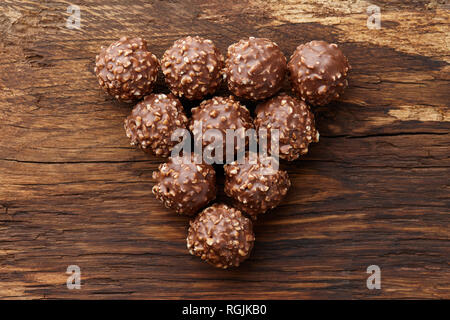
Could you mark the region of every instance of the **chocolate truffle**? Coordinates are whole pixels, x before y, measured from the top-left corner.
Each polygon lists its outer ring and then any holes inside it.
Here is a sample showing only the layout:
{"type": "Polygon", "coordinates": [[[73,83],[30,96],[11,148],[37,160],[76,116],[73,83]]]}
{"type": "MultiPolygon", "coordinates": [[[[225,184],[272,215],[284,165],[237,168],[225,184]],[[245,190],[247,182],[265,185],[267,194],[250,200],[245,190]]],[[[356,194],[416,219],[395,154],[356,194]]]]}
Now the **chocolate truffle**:
{"type": "Polygon", "coordinates": [[[256,161],[251,161],[252,159],[247,156],[244,163],[240,164],[236,161],[224,166],[225,178],[225,193],[232,198],[236,207],[250,215],[252,219],[256,219],[258,215],[276,207],[286,195],[291,185],[287,172],[279,169],[277,162],[275,167],[273,167],[275,159],[267,157],[263,162],[255,155],[256,161]]]}
{"type": "Polygon", "coordinates": [[[229,267],[236,267],[248,257],[252,249],[255,238],[252,228],[252,223],[248,218],[244,217],[240,211],[228,206],[224,204],[215,204],[203,210],[190,224],[187,239],[187,248],[192,255],[199,256],[203,260],[216,267],[225,269],[229,267]]]}
{"type": "Polygon", "coordinates": [[[189,36],[178,40],[165,52],[161,62],[162,70],[165,76],[165,80],[172,93],[180,97],[184,97],[191,100],[198,99],[202,99],[205,95],[214,93],[221,82],[224,59],[222,55],[212,41],[197,36],[193,37],[189,36]]]}
{"type": "Polygon", "coordinates": [[[337,98],[343,93],[348,84],[347,77],[350,67],[347,59],[336,44],[332,44],[322,41],[313,41],[298,46],[291,57],[288,66],[293,91],[303,100],[312,105],[324,105],[337,98]]]}
{"type": "Polygon", "coordinates": [[[263,103],[259,104],[256,109],[255,125],[257,131],[262,128],[267,129],[268,151],[270,154],[270,149],[271,129],[279,129],[279,157],[283,159],[291,161],[308,152],[308,147],[311,142],[318,142],[319,138],[319,133],[315,127],[314,115],[310,110],[306,103],[290,96],[286,94],[281,94],[263,103]]]}
{"type": "Polygon", "coordinates": [[[120,101],[129,102],[136,100],[151,92],[153,85],[156,80],[159,67],[159,60],[148,50],[146,41],[138,37],[135,38],[123,37],[120,40],[113,43],[107,48],[102,47],[99,55],[96,56],[95,72],[97,76],[99,84],[106,92],[120,101]]]}
{"type": "MultiPolygon", "coordinates": [[[[243,128],[242,134],[245,130],[254,128],[253,122],[248,109],[237,101],[231,96],[227,97],[229,98],[216,96],[209,100],[203,101],[199,106],[192,109],[192,116],[189,127],[196,139],[199,137],[203,136],[203,147],[207,146],[211,143],[208,138],[204,136],[206,131],[210,129],[217,129],[222,133],[223,145],[223,150],[224,160],[226,157],[226,130],[243,128]],[[199,132],[199,127],[200,123],[202,132],[199,132]]],[[[237,142],[235,139],[234,146],[235,153],[239,150],[237,142]]],[[[247,140],[245,144],[249,144],[247,140]]]]}
{"type": "Polygon", "coordinates": [[[125,121],[124,126],[127,135],[130,139],[133,146],[138,145],[143,151],[152,153],[158,156],[164,157],[168,157],[172,149],[179,141],[172,141],[171,136],[178,129],[186,129],[188,124],[188,119],[180,102],[173,94],[152,94],[145,97],[143,101],[139,102],[134,108],[131,113],[125,121]]]}
{"type": "Polygon", "coordinates": [[[242,40],[229,46],[228,51],[225,70],[228,84],[228,89],[236,96],[251,100],[259,100],[267,98],[275,94],[281,87],[283,83],[286,71],[286,58],[277,45],[277,44],[268,39],[251,37],[248,39],[242,40]]]}
{"type": "Polygon", "coordinates": [[[168,208],[174,209],[177,213],[192,216],[205,206],[216,197],[216,177],[214,169],[211,165],[205,164],[197,160],[193,154],[182,157],[170,157],[167,163],[161,164],[157,171],[153,171],[153,178],[158,182],[152,189],[152,194],[168,208]]]}

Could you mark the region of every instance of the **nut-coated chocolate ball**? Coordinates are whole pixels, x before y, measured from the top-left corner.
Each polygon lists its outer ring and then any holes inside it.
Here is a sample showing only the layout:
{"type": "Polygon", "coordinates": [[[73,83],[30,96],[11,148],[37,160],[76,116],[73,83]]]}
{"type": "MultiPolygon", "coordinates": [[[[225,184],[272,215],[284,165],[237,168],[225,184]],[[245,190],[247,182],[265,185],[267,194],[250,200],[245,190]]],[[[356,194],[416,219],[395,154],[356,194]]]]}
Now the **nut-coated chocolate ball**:
{"type": "Polygon", "coordinates": [[[347,59],[336,44],[332,44],[322,41],[313,41],[298,46],[291,57],[288,66],[292,88],[295,93],[303,100],[310,104],[319,106],[324,105],[337,98],[343,93],[348,84],[347,78],[350,67],[347,59]]]}
{"type": "Polygon", "coordinates": [[[278,206],[287,193],[291,185],[287,172],[278,168],[278,162],[274,167],[275,158],[268,158],[263,161],[257,157],[255,162],[250,157],[246,157],[244,164],[237,161],[224,165],[225,178],[225,193],[234,200],[234,206],[250,215],[254,220],[259,215],[278,206]]]}
{"type": "Polygon", "coordinates": [[[123,102],[129,102],[137,100],[150,93],[156,80],[159,67],[159,62],[155,55],[148,50],[146,41],[138,37],[135,38],[123,37],[120,40],[115,42],[106,48],[102,47],[100,53],[96,57],[95,71],[100,85],[108,94],[123,102]]]}
{"type": "Polygon", "coordinates": [[[214,93],[221,82],[222,78],[222,71],[224,63],[224,59],[222,55],[211,40],[205,39],[198,36],[193,37],[189,36],[178,40],[165,52],[161,62],[162,70],[165,76],[165,80],[172,93],[180,97],[184,97],[190,100],[201,99],[206,95],[214,93]]]}
{"type": "Polygon", "coordinates": [[[261,100],[269,97],[278,92],[282,85],[284,80],[287,67],[286,64],[286,58],[279,48],[277,44],[266,38],[257,38],[252,37],[242,40],[229,46],[228,51],[225,70],[227,79],[228,89],[235,95],[239,97],[251,100],[261,100]]]}
{"type": "Polygon", "coordinates": [[[172,139],[172,134],[178,129],[186,129],[188,124],[188,119],[180,102],[173,94],[151,94],[145,98],[135,106],[131,113],[125,121],[124,126],[127,135],[131,141],[131,145],[140,147],[143,151],[148,152],[161,157],[168,157],[173,147],[181,141],[172,139]]]}
{"type": "MultiPolygon", "coordinates": [[[[225,160],[227,151],[227,141],[226,137],[228,129],[236,130],[239,129],[236,134],[241,138],[244,138],[245,130],[254,128],[253,122],[249,110],[238,101],[231,96],[229,98],[216,96],[209,100],[203,101],[199,106],[192,109],[192,116],[189,127],[195,138],[203,136],[202,142],[203,148],[207,148],[215,139],[215,137],[208,137],[208,130],[215,129],[221,134],[223,155],[225,160]]],[[[239,146],[236,138],[234,141],[234,152],[243,151],[249,140],[244,141],[246,143],[239,146]]],[[[232,152],[233,149],[230,145],[229,148],[232,152]]]]}
{"type": "Polygon", "coordinates": [[[306,154],[310,143],[319,141],[319,132],[316,130],[314,116],[309,107],[302,101],[285,94],[281,94],[257,106],[256,110],[255,125],[257,130],[263,128],[267,130],[268,138],[268,151],[270,152],[271,129],[277,129],[279,134],[279,139],[278,152],[280,158],[290,161],[298,159],[302,155],[306,154]]]}
{"type": "Polygon", "coordinates": [[[203,260],[216,267],[225,269],[229,267],[236,267],[249,257],[255,238],[252,228],[252,224],[251,220],[242,215],[241,211],[223,204],[215,204],[203,210],[190,224],[187,239],[187,248],[192,255],[198,256],[203,260]]]}
{"type": "Polygon", "coordinates": [[[160,165],[157,171],[153,171],[153,179],[158,182],[152,189],[153,194],[159,200],[168,208],[175,210],[177,213],[191,216],[197,213],[216,197],[216,177],[214,169],[211,165],[205,164],[197,160],[195,156],[192,154],[187,156],[169,158],[168,162],[160,165]]]}

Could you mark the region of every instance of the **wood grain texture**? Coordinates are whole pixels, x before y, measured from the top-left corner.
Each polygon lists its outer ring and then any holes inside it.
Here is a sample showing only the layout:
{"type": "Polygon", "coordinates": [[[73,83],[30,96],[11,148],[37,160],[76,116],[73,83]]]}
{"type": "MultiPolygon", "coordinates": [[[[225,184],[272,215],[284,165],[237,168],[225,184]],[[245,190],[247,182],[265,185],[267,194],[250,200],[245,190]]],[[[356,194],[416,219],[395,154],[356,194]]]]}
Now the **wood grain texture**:
{"type": "MultiPolygon", "coordinates": [[[[0,299],[30,298],[181,298],[296,299],[319,298],[450,298],[450,183],[450,75],[450,14],[448,1],[349,1],[311,0],[271,1],[261,0],[235,1],[120,1],[80,0],[73,2],[81,7],[82,30],[70,30],[65,27],[68,1],[2,0],[0,7],[0,299]],[[284,204],[257,222],[255,248],[251,258],[237,270],[216,270],[188,254],[185,245],[188,220],[165,209],[151,195],[151,173],[161,161],[130,147],[121,126],[131,106],[117,102],[101,93],[93,72],[94,58],[101,45],[106,45],[124,34],[140,35],[148,40],[151,49],[159,58],[173,41],[183,36],[196,34],[213,39],[224,53],[229,44],[249,35],[267,37],[277,42],[288,57],[299,43],[317,39],[339,43],[353,67],[348,90],[341,100],[315,110],[321,140],[298,162],[284,163],[294,184],[284,204]],[[366,289],[366,267],[373,264],[379,265],[382,273],[382,290],[366,289]],[[66,289],[66,267],[75,264],[82,269],[82,290],[66,289]],[[371,4],[379,5],[382,15],[381,30],[368,30],[366,8],[371,4]]],[[[156,90],[167,92],[161,76],[156,90]]]]}

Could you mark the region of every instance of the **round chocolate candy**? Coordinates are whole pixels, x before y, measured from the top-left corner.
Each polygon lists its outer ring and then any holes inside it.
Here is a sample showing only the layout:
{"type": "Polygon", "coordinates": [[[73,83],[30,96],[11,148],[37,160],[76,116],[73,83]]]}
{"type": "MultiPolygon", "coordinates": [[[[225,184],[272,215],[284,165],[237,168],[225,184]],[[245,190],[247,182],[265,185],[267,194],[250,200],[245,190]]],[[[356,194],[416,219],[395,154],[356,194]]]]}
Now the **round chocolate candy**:
{"type": "Polygon", "coordinates": [[[267,130],[268,152],[270,153],[271,130],[277,129],[279,134],[279,147],[278,152],[280,158],[290,161],[297,159],[308,152],[308,147],[310,143],[319,141],[319,133],[315,127],[314,115],[306,103],[290,96],[286,94],[280,94],[257,106],[256,110],[255,125],[258,132],[262,128],[267,130]]]}
{"type": "MultiPolygon", "coordinates": [[[[211,142],[215,141],[215,136],[213,136],[212,131],[207,130],[214,129],[218,130],[221,134],[224,159],[226,158],[227,147],[226,146],[226,140],[227,129],[237,130],[242,128],[241,132],[236,132],[237,136],[244,138],[245,130],[254,128],[253,121],[247,108],[230,96],[228,98],[216,96],[209,100],[203,101],[199,106],[192,109],[192,116],[189,127],[195,138],[203,137],[202,144],[203,148],[207,147],[211,142]],[[211,136],[207,135],[211,132],[211,136]]],[[[234,148],[235,152],[241,151],[246,145],[238,146],[237,138],[234,141],[234,148]]],[[[246,144],[249,144],[246,139],[246,144]]]]}
{"type": "Polygon", "coordinates": [[[349,70],[351,69],[347,59],[336,44],[332,44],[322,41],[313,41],[298,46],[291,57],[288,67],[293,91],[303,100],[312,105],[324,105],[337,98],[343,93],[348,84],[347,78],[349,70]]]}
{"type": "Polygon", "coordinates": [[[161,164],[157,171],[153,171],[153,178],[158,182],[152,189],[152,194],[168,208],[174,209],[177,213],[191,216],[197,213],[210,202],[215,199],[217,191],[216,186],[216,175],[214,169],[211,165],[205,164],[200,161],[195,161],[199,158],[192,154],[181,157],[170,157],[167,163],[161,164]]]}
{"type": "Polygon", "coordinates": [[[244,163],[240,164],[237,160],[224,166],[225,178],[225,193],[232,198],[236,207],[250,215],[255,221],[257,216],[264,213],[269,210],[274,208],[280,203],[287,193],[291,185],[287,172],[279,169],[277,160],[273,158],[269,157],[262,159],[253,154],[256,158],[246,157],[244,163]]]}
{"type": "Polygon", "coordinates": [[[184,97],[191,100],[197,99],[201,99],[208,94],[214,93],[221,82],[224,59],[222,55],[211,40],[205,39],[198,36],[193,37],[190,36],[174,41],[174,45],[165,52],[161,61],[162,70],[165,76],[165,80],[172,93],[180,97],[184,97]]]}
{"type": "Polygon", "coordinates": [[[286,71],[286,58],[277,45],[277,44],[268,39],[251,37],[248,39],[242,40],[229,46],[228,51],[225,70],[228,84],[228,89],[236,96],[251,100],[261,100],[269,97],[278,92],[283,83],[286,71]]]}
{"type": "Polygon", "coordinates": [[[172,134],[178,129],[186,129],[188,124],[188,119],[180,102],[173,94],[151,94],[145,98],[135,106],[131,113],[125,121],[124,126],[127,135],[130,139],[133,146],[138,145],[143,151],[152,153],[158,156],[164,157],[168,157],[173,147],[181,141],[172,141],[172,134]]]}
{"type": "Polygon", "coordinates": [[[223,204],[214,204],[201,212],[190,224],[187,239],[187,248],[192,255],[199,256],[203,260],[216,267],[225,269],[229,267],[238,267],[244,260],[248,258],[252,249],[255,238],[252,228],[252,222],[247,218],[238,210],[223,204]]]}
{"type": "Polygon", "coordinates": [[[107,48],[102,47],[100,54],[96,56],[95,72],[97,76],[99,84],[106,92],[120,101],[129,102],[136,100],[150,93],[156,80],[159,67],[159,60],[148,50],[146,41],[138,37],[135,38],[123,37],[120,40],[113,43],[107,48]]]}

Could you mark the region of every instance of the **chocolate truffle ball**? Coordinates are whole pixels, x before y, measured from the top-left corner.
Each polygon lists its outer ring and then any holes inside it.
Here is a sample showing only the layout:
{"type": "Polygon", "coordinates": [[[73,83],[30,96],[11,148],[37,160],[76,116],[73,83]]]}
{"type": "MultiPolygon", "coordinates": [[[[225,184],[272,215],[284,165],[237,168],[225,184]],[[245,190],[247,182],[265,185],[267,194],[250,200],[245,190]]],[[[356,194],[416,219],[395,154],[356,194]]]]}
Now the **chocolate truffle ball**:
{"type": "Polygon", "coordinates": [[[180,157],[170,157],[167,163],[161,164],[157,171],[153,171],[153,178],[158,182],[152,189],[152,194],[168,208],[174,209],[177,213],[192,216],[205,206],[216,197],[216,177],[214,169],[211,165],[201,163],[193,154],[180,157]]]}
{"type": "MultiPolygon", "coordinates": [[[[208,139],[205,134],[209,129],[217,129],[222,133],[223,145],[223,150],[224,160],[226,157],[226,129],[244,129],[241,133],[246,130],[254,128],[253,122],[248,109],[237,101],[231,96],[229,98],[216,96],[209,100],[203,101],[199,106],[192,109],[192,116],[189,127],[196,139],[199,137],[203,136],[203,148],[207,147],[211,142],[212,139],[208,139]],[[200,123],[202,132],[198,132],[200,123]]],[[[237,142],[235,139],[234,146],[235,153],[239,151],[237,142]]]]}
{"type": "Polygon", "coordinates": [[[228,206],[224,204],[215,204],[203,210],[190,224],[187,239],[187,248],[192,255],[199,256],[203,260],[216,267],[225,269],[229,267],[236,267],[248,257],[252,249],[255,238],[252,228],[252,223],[248,218],[244,217],[240,211],[228,206]]]}
{"type": "Polygon", "coordinates": [[[102,47],[100,54],[96,56],[95,72],[97,76],[99,84],[106,92],[120,101],[129,102],[139,99],[145,95],[150,93],[156,80],[159,67],[159,60],[148,50],[146,41],[138,37],[134,38],[123,37],[118,41],[113,43],[107,48],[102,47]]]}
{"type": "Polygon", "coordinates": [[[172,141],[172,134],[178,129],[186,129],[188,124],[188,119],[180,102],[173,94],[151,94],[145,98],[135,106],[131,113],[125,121],[124,126],[127,135],[130,139],[133,146],[138,145],[143,151],[152,153],[158,156],[164,157],[168,157],[172,149],[179,141],[172,141]]]}
{"type": "Polygon", "coordinates": [[[180,97],[184,97],[191,100],[196,99],[201,99],[208,94],[214,93],[221,82],[224,59],[222,55],[211,40],[204,39],[197,36],[193,37],[189,36],[178,40],[165,52],[161,62],[162,70],[165,76],[165,80],[172,93],[180,97]]]}
{"type": "Polygon", "coordinates": [[[318,142],[319,138],[319,133],[315,127],[314,115],[305,103],[286,94],[281,94],[257,106],[256,111],[255,124],[257,132],[261,128],[266,128],[268,136],[268,151],[270,154],[271,129],[279,129],[279,157],[289,161],[296,160],[299,156],[307,153],[310,142],[318,142]]]}
{"type": "Polygon", "coordinates": [[[268,39],[251,37],[248,39],[242,40],[229,46],[228,51],[225,70],[227,78],[228,89],[236,96],[251,100],[259,100],[267,98],[275,94],[281,87],[283,83],[286,71],[286,58],[277,45],[277,44],[268,39]]]}
{"type": "Polygon", "coordinates": [[[256,157],[257,161],[253,161],[247,156],[244,163],[240,164],[236,161],[224,166],[225,178],[225,193],[232,198],[236,207],[250,215],[255,221],[259,214],[262,214],[269,210],[274,208],[282,201],[291,185],[287,172],[279,169],[278,164],[274,168],[274,158],[267,158],[263,161],[256,157]]]}
{"type": "Polygon", "coordinates": [[[332,44],[322,41],[313,41],[298,46],[291,57],[288,66],[293,91],[303,100],[312,105],[324,105],[337,98],[343,93],[348,84],[347,77],[350,67],[347,59],[336,44],[332,44]]]}

